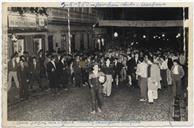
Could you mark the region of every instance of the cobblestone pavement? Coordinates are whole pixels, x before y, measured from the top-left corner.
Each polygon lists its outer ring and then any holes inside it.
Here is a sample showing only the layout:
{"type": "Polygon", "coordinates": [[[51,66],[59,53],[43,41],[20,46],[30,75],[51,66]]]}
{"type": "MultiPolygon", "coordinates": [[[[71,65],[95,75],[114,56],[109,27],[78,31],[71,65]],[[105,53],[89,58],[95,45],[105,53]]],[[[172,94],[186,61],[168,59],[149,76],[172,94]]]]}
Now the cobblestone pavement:
{"type": "Polygon", "coordinates": [[[90,113],[91,111],[91,106],[90,91],[88,87],[75,88],[71,88],[67,91],[61,89],[58,95],[51,95],[50,91],[45,91],[40,93],[36,96],[31,97],[30,99],[16,104],[10,105],[8,108],[8,120],[13,121],[169,121],[173,121],[171,112],[172,112],[171,108],[172,104],[171,90],[170,88],[163,90],[159,91],[159,99],[154,102],[154,104],[150,104],[146,102],[139,102],[139,89],[131,88],[124,86],[125,87],[118,88],[114,87],[112,93],[111,97],[104,97],[104,104],[101,112],[94,115],[90,113]]]}

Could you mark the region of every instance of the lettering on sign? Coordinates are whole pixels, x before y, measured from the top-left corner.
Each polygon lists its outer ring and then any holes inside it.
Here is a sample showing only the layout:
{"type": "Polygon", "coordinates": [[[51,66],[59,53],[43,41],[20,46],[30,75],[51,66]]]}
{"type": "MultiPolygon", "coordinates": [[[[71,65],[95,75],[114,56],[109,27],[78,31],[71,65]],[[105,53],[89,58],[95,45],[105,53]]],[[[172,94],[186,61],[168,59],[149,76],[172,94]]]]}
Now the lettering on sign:
{"type": "Polygon", "coordinates": [[[11,16],[13,15],[9,16],[9,27],[37,27],[36,18],[37,17],[33,17],[19,16],[11,16]]]}

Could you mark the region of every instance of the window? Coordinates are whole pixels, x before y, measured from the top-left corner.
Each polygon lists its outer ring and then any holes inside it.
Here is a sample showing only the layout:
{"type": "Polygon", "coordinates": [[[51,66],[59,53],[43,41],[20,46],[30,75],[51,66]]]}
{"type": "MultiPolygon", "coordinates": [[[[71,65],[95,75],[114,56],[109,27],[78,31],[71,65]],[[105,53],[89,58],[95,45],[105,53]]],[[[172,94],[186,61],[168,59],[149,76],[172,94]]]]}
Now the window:
{"type": "Polygon", "coordinates": [[[40,38],[34,38],[33,47],[33,51],[34,53],[38,53],[38,51],[42,49],[42,39],[40,38]]]}
{"type": "Polygon", "coordinates": [[[24,39],[18,39],[17,41],[13,42],[13,45],[14,53],[17,52],[22,55],[23,55],[24,49],[24,39]]]}

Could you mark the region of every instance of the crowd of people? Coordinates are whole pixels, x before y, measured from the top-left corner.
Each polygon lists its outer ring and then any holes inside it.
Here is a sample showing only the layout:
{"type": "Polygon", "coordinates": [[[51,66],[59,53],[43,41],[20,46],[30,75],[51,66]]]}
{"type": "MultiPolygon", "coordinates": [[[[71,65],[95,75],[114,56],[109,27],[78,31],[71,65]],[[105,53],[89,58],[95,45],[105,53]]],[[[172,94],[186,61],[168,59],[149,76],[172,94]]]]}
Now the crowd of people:
{"type": "Polygon", "coordinates": [[[129,48],[124,49],[120,48],[113,49],[108,49],[104,51],[99,51],[88,53],[79,52],[71,54],[67,54],[64,52],[51,53],[40,50],[36,56],[30,56],[28,52],[24,52],[24,54],[20,55],[17,52],[13,55],[8,63],[8,89],[9,91],[14,82],[16,86],[19,90],[19,95],[21,100],[28,99],[29,95],[29,90],[34,88],[37,84],[40,90],[50,89],[53,95],[57,94],[59,90],[63,89],[67,91],[71,86],[78,87],[87,86],[91,89],[92,113],[101,112],[102,102],[102,97],[104,96],[108,97],[111,96],[113,86],[120,88],[119,87],[124,84],[130,88],[136,88],[140,90],[140,98],[139,100],[143,102],[147,101],[152,104],[158,97],[158,90],[168,88],[170,84],[172,87],[172,95],[175,97],[181,97],[182,89],[182,83],[185,75],[186,65],[186,61],[185,54],[181,53],[170,52],[166,52],[162,50],[151,51],[147,50],[142,51],[140,50],[129,48]],[[43,83],[46,78],[49,82],[48,87],[43,86],[43,83]]]}

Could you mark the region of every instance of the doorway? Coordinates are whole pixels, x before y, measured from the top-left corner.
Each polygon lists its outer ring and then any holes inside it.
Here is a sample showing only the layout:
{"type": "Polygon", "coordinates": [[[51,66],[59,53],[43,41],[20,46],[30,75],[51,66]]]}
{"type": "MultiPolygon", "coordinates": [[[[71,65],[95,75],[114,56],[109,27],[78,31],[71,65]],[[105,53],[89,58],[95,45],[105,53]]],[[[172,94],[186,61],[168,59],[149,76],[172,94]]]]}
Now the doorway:
{"type": "Polygon", "coordinates": [[[50,52],[54,51],[53,46],[53,36],[51,35],[49,36],[48,37],[48,51],[50,52]]]}

